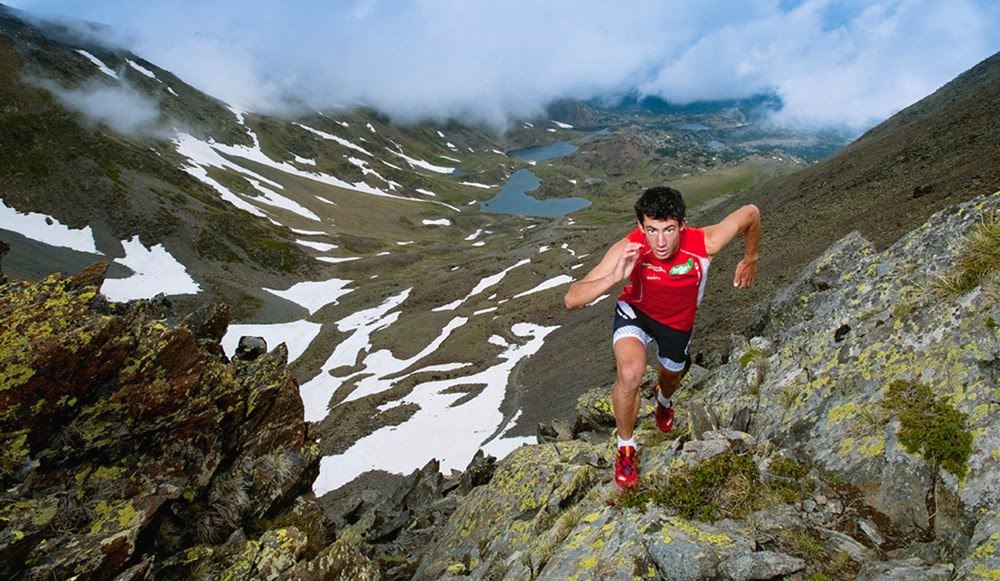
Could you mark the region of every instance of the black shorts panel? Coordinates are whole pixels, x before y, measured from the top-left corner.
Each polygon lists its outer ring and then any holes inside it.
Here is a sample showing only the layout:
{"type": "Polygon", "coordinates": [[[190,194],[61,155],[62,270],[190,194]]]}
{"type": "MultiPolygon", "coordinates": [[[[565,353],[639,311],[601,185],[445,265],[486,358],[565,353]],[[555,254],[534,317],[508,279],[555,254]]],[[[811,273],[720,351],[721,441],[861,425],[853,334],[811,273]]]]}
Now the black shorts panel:
{"type": "Polygon", "coordinates": [[[692,333],[676,330],[653,319],[632,305],[619,301],[616,306],[613,326],[615,340],[624,336],[633,336],[647,344],[649,339],[656,340],[658,356],[661,364],[670,371],[682,371],[689,358],[688,351],[692,333]]]}

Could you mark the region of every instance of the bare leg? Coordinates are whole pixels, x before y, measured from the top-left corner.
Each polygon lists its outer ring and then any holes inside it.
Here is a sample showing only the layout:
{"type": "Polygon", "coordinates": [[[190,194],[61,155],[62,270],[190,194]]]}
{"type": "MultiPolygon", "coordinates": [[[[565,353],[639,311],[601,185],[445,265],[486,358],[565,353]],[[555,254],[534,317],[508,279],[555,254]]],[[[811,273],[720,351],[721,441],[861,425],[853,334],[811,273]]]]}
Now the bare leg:
{"type": "Polygon", "coordinates": [[[684,374],[683,371],[677,372],[673,372],[666,369],[660,364],[658,367],[658,387],[663,397],[669,399],[676,391],[679,387],[684,374]]]}
{"type": "Polygon", "coordinates": [[[632,437],[639,409],[641,396],[640,387],[645,370],[646,356],[646,349],[641,340],[631,337],[625,337],[617,341],[614,346],[614,350],[616,361],[616,380],[613,388],[612,401],[618,436],[626,441],[632,437]]]}

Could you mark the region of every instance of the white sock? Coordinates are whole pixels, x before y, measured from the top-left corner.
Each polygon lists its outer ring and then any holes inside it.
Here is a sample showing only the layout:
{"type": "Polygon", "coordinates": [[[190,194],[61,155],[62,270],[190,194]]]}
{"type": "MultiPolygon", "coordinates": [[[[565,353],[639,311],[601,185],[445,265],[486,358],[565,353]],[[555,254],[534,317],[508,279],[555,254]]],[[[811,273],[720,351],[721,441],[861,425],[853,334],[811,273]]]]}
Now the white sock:
{"type": "Polygon", "coordinates": [[[638,449],[637,443],[635,443],[634,435],[628,440],[624,440],[620,437],[621,436],[617,437],[618,443],[619,448],[627,446],[631,446],[634,448],[638,449]]]}
{"type": "Polygon", "coordinates": [[[665,407],[671,407],[671,398],[665,398],[659,390],[657,390],[657,401],[665,407]]]}

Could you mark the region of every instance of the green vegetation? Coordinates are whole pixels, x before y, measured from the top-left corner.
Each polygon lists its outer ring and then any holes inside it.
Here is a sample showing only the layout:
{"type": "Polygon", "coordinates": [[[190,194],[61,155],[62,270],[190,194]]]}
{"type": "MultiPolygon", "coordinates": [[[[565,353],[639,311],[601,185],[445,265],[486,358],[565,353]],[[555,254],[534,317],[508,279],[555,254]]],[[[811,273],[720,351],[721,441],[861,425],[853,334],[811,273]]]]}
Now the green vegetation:
{"type": "Polygon", "coordinates": [[[692,468],[685,467],[671,475],[669,479],[651,478],[637,489],[623,494],[617,505],[626,508],[641,508],[651,502],[672,509],[684,518],[711,521],[726,516],[743,517],[754,509],[758,491],[762,486],[756,464],[750,456],[730,452],[713,457],[692,468]]]}
{"type": "Polygon", "coordinates": [[[778,479],[768,483],[771,492],[783,502],[789,503],[801,500],[806,494],[811,494],[815,487],[813,481],[803,481],[810,468],[807,464],[786,457],[781,457],[771,461],[768,466],[768,471],[778,479]]]}
{"type": "Polygon", "coordinates": [[[995,298],[998,294],[994,291],[1000,284],[1000,223],[997,219],[996,210],[983,216],[982,220],[973,226],[959,244],[954,263],[955,268],[937,277],[931,287],[938,293],[947,297],[956,297],[970,291],[981,284],[986,284],[992,288],[989,294],[995,298]]]}
{"type": "Polygon", "coordinates": [[[707,460],[693,467],[684,467],[672,473],[669,478],[654,475],[643,479],[636,489],[623,492],[612,504],[621,508],[642,509],[651,503],[666,507],[684,518],[709,521],[725,518],[744,518],[759,509],[777,504],[795,502],[804,498],[814,490],[814,482],[803,479],[809,471],[809,466],[790,458],[775,458],[768,467],[768,472],[776,478],[768,482],[761,480],[757,466],[751,456],[727,452],[707,460]]]}
{"type": "Polygon", "coordinates": [[[752,348],[739,357],[739,364],[741,369],[745,369],[752,361],[764,358],[764,354],[760,349],[752,348]]]}
{"type": "Polygon", "coordinates": [[[899,441],[909,453],[921,453],[935,474],[940,467],[960,478],[964,477],[968,470],[967,461],[972,451],[972,434],[966,430],[967,415],[935,396],[929,387],[901,380],[891,383],[881,406],[899,416],[900,426],[898,432],[899,441]]]}
{"type": "Polygon", "coordinates": [[[738,166],[721,168],[686,178],[667,182],[668,186],[676,188],[683,193],[688,208],[694,208],[712,199],[725,194],[749,188],[756,184],[759,179],[757,168],[750,165],[742,165],[738,166]]]}
{"type": "Polygon", "coordinates": [[[816,581],[826,581],[855,579],[859,570],[859,565],[845,552],[830,553],[817,538],[805,530],[797,529],[788,529],[780,532],[777,539],[783,550],[806,561],[809,566],[805,574],[813,573],[807,578],[816,581]]]}

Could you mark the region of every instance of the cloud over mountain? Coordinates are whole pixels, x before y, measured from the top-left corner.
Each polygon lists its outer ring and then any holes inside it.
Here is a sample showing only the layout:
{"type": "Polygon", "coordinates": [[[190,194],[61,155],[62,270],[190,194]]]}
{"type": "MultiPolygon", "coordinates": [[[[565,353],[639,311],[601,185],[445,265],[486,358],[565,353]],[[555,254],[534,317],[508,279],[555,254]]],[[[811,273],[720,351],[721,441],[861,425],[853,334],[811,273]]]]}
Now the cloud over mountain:
{"type": "Polygon", "coordinates": [[[113,86],[97,83],[92,83],[76,89],[67,89],[50,80],[32,79],[34,83],[48,90],[67,107],[80,113],[92,121],[105,124],[118,132],[134,136],[155,134],[160,113],[158,102],[124,83],[113,86]]]}
{"type": "Polygon", "coordinates": [[[204,90],[239,106],[271,110],[279,101],[298,98],[316,107],[365,102],[401,120],[454,116],[500,124],[510,117],[537,113],[551,98],[586,98],[635,89],[676,102],[743,97],[767,90],[783,99],[785,120],[865,127],[910,104],[1000,48],[1000,31],[988,24],[1000,21],[1000,6],[987,0],[957,0],[946,4],[929,0],[832,1],[828,0],[677,1],[639,0],[624,7],[595,0],[556,0],[540,4],[523,0],[500,3],[470,3],[457,0],[432,0],[274,3],[261,0],[210,3],[182,0],[154,3],[133,3],[117,0],[82,4],[65,0],[19,0],[12,5],[30,12],[75,16],[112,25],[129,47],[204,90]]]}

